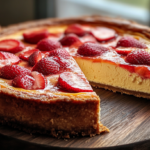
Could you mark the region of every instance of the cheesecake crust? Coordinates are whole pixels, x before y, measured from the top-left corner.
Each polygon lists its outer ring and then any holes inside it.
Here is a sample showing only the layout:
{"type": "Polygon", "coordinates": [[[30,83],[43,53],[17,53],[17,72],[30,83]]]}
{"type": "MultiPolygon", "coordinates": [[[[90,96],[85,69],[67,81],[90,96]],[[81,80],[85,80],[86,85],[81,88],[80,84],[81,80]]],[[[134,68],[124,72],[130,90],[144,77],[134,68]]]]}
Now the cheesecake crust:
{"type": "Polygon", "coordinates": [[[106,85],[102,84],[89,81],[92,86],[96,88],[102,88],[108,90],[115,92],[113,93],[120,92],[122,94],[124,94],[133,95],[137,97],[142,98],[150,99],[150,94],[149,94],[142,92],[134,91],[123,89],[117,87],[109,86],[111,85],[106,85]]]}
{"type": "Polygon", "coordinates": [[[112,17],[96,15],[91,15],[93,16],[86,16],[71,18],[63,19],[57,18],[45,19],[30,21],[22,23],[11,25],[6,27],[2,27],[2,28],[0,31],[0,37],[14,33],[20,30],[30,29],[31,28],[48,26],[59,25],[63,25],[76,23],[87,24],[102,25],[110,27],[114,27],[119,29],[131,31],[136,32],[138,32],[144,35],[149,38],[150,38],[150,28],[146,26],[142,25],[130,20],[128,20],[121,18],[116,17],[112,18],[112,17]]]}

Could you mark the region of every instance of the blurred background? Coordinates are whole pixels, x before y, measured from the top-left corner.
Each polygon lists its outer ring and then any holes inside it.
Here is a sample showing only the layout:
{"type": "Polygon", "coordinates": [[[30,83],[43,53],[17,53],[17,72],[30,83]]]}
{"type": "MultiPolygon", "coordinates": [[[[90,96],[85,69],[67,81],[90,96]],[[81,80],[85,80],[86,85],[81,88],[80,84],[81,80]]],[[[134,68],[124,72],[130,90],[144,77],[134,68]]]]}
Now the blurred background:
{"type": "Polygon", "coordinates": [[[60,17],[61,18],[78,16],[85,15],[90,15],[94,14],[112,16],[117,17],[121,17],[136,21],[143,24],[148,25],[150,25],[150,11],[149,13],[150,5],[150,1],[148,0],[0,0],[0,25],[2,26],[6,26],[12,24],[26,21],[39,19],[46,18],[60,17]]]}

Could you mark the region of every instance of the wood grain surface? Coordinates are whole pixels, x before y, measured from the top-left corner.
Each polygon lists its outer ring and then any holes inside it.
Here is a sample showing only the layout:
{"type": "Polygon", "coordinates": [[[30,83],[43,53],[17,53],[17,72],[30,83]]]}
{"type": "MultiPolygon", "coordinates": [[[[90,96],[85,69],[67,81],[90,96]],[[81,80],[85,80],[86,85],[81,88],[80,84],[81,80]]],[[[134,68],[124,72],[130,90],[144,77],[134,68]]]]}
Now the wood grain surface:
{"type": "Polygon", "coordinates": [[[45,146],[51,148],[58,149],[56,148],[62,149],[66,148],[70,149],[84,149],[91,148],[89,149],[105,148],[105,149],[121,147],[125,147],[129,145],[138,146],[137,150],[141,146],[144,141],[150,144],[150,100],[139,98],[132,96],[126,95],[122,95],[119,93],[113,93],[113,92],[101,89],[94,89],[96,93],[100,96],[101,100],[101,122],[105,125],[110,129],[110,133],[104,133],[91,138],[89,137],[78,137],[70,139],[58,139],[43,135],[30,135],[24,132],[4,126],[0,125],[0,136],[6,136],[15,140],[23,140],[20,142],[30,143],[31,145],[38,144],[42,144],[45,148],[45,146]],[[140,146],[138,142],[141,142],[140,146]]]}

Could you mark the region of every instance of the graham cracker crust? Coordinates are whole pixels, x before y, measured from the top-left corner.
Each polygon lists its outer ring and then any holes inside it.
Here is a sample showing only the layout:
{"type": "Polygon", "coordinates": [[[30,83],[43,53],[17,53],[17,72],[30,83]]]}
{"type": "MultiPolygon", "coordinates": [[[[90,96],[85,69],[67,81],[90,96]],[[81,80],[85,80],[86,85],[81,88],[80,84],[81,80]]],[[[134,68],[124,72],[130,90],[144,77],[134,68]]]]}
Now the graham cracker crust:
{"type": "Polygon", "coordinates": [[[142,98],[150,99],[150,94],[145,93],[141,92],[132,91],[124,89],[118,88],[119,87],[114,87],[107,85],[102,84],[93,82],[90,81],[90,83],[93,87],[97,88],[101,88],[112,91],[116,93],[117,92],[121,92],[119,93],[124,94],[133,95],[137,97],[142,98]]]}
{"type": "Polygon", "coordinates": [[[0,118],[0,124],[5,125],[5,126],[13,128],[18,130],[23,131],[30,134],[30,135],[35,134],[46,135],[60,139],[60,138],[67,139],[74,137],[74,138],[77,137],[82,137],[86,136],[93,137],[100,134],[104,132],[109,132],[109,129],[101,124],[99,124],[99,133],[95,133],[97,132],[93,129],[86,130],[81,132],[76,132],[72,131],[72,132],[67,131],[69,132],[59,130],[55,130],[53,127],[50,131],[44,130],[34,126],[32,127],[24,124],[24,125],[18,122],[14,121],[9,121],[12,119],[8,119],[1,117],[0,118]]]}

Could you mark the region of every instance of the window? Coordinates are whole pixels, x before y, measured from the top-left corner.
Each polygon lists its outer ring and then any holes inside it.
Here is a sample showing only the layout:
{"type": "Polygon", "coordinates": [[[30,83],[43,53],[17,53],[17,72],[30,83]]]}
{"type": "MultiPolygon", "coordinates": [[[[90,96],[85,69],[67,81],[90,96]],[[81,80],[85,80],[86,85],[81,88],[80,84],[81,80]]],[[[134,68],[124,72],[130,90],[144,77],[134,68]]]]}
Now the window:
{"type": "Polygon", "coordinates": [[[59,17],[68,17],[84,15],[90,15],[95,14],[121,17],[129,19],[134,20],[143,24],[149,25],[149,0],[56,0],[56,16],[59,17]]]}

